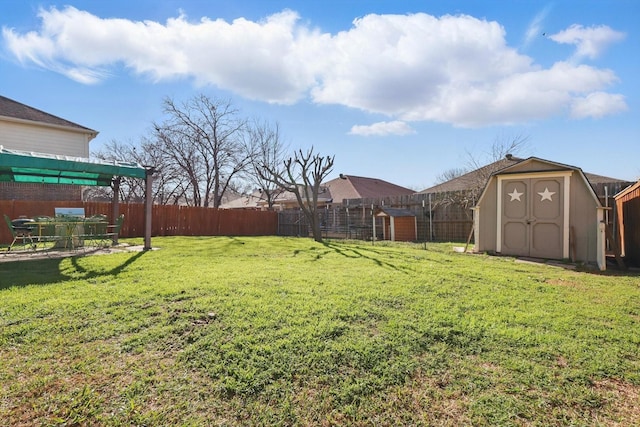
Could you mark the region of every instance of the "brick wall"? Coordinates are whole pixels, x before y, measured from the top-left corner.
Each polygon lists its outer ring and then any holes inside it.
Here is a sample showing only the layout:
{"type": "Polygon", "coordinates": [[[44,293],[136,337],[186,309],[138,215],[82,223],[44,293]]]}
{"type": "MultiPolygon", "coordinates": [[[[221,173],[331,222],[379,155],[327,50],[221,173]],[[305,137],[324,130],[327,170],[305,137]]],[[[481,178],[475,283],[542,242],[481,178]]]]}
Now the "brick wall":
{"type": "Polygon", "coordinates": [[[82,201],[82,187],[77,185],[40,184],[4,182],[0,184],[0,200],[37,200],[42,201],[65,200],[73,200],[82,201]]]}

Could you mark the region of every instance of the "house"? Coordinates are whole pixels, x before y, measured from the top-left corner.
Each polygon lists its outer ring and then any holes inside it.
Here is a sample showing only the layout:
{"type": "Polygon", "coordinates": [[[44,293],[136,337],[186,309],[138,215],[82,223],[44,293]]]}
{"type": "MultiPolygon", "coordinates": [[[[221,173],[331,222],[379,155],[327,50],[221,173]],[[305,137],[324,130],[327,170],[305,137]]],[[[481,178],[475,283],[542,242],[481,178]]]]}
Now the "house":
{"type": "Polygon", "coordinates": [[[530,157],[493,173],[489,179],[474,209],[474,221],[475,251],[548,259],[567,259],[597,264],[600,269],[606,269],[605,246],[605,209],[586,176],[579,168],[534,157],[530,157]]]}
{"type": "MultiPolygon", "coordinates": [[[[344,205],[354,204],[354,200],[379,198],[414,194],[413,190],[379,179],[340,174],[340,176],[321,185],[318,197],[318,207],[330,208],[337,207],[344,205]]],[[[221,206],[223,208],[267,208],[267,200],[261,190],[256,190],[248,195],[244,195],[221,206]]],[[[279,210],[298,209],[298,202],[294,194],[286,191],[276,192],[273,202],[273,208],[279,210]]]]}
{"type": "MultiPolygon", "coordinates": [[[[0,96],[0,145],[7,149],[67,156],[77,158],[89,158],[89,142],[96,137],[99,132],[77,124],[5,97],[0,96]]],[[[15,199],[20,200],[81,200],[81,187],[72,185],[26,184],[11,182],[0,182],[0,199],[7,200],[15,199]]]]}
{"type": "Polygon", "coordinates": [[[378,199],[386,197],[402,196],[414,194],[415,191],[380,179],[341,174],[340,173],[339,177],[329,181],[324,184],[330,192],[333,200],[333,205],[346,205],[355,204],[351,202],[362,198],[364,201],[355,202],[362,204],[368,204],[366,199],[378,199]]]}
{"type": "MultiPolygon", "coordinates": [[[[268,201],[266,196],[261,189],[257,189],[250,194],[244,194],[237,197],[232,197],[220,206],[223,209],[269,209],[268,201]]],[[[294,209],[298,209],[299,205],[296,197],[293,192],[285,191],[274,191],[272,194],[272,209],[279,210],[294,209]]],[[[321,186],[318,196],[318,206],[323,207],[331,205],[332,201],[331,195],[326,186],[321,186]]]]}
{"type": "Polygon", "coordinates": [[[620,252],[627,263],[640,268],[640,181],[637,182],[615,195],[615,202],[617,213],[618,239],[620,252]]]}

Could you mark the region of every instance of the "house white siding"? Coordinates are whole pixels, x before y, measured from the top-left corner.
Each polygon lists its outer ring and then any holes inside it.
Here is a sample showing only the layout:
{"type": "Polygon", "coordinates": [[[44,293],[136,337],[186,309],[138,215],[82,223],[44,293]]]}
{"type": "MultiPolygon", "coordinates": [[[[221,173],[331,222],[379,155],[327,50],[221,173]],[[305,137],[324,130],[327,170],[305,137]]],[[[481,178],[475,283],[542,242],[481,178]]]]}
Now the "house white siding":
{"type": "Polygon", "coordinates": [[[70,130],[60,127],[41,125],[32,122],[26,123],[0,120],[0,144],[6,148],[20,150],[87,158],[89,157],[89,142],[92,137],[90,133],[70,130]]]}

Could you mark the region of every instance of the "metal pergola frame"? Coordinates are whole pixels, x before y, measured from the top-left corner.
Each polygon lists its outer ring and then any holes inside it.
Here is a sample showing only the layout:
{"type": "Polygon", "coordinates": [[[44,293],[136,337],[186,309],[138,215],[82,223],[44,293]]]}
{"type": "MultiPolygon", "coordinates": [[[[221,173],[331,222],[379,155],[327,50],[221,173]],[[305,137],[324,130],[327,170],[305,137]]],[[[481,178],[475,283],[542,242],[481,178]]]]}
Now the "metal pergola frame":
{"type": "MultiPolygon", "coordinates": [[[[110,186],[114,178],[119,182],[119,177],[129,177],[145,180],[145,221],[144,250],[151,249],[152,187],[154,168],[142,166],[137,163],[129,162],[106,161],[41,153],[30,152],[8,149],[0,146],[0,182],[56,184],[91,186],[110,186]]],[[[117,200],[117,195],[114,191],[114,206],[117,200]]]]}

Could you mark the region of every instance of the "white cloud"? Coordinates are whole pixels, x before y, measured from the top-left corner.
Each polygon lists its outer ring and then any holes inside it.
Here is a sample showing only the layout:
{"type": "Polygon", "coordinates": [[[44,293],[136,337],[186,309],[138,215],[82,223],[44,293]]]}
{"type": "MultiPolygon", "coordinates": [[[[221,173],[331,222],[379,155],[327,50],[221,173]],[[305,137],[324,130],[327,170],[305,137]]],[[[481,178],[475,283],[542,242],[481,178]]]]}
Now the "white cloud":
{"type": "Polygon", "coordinates": [[[380,122],[369,125],[354,125],[348,134],[364,136],[377,136],[402,135],[414,134],[415,130],[405,122],[401,121],[393,121],[389,122],[380,122]]]}
{"type": "Polygon", "coordinates": [[[586,28],[580,25],[572,25],[567,29],[548,37],[559,43],[566,44],[571,44],[576,46],[576,50],[574,57],[577,61],[583,58],[596,59],[606,49],[613,43],[623,40],[626,37],[624,33],[618,32],[605,25],[586,28]]]}
{"type": "MultiPolygon", "coordinates": [[[[464,15],[436,17],[421,13],[409,15],[368,15],[355,20],[352,27],[336,34],[325,33],[301,23],[297,13],[287,9],[257,22],[239,18],[230,22],[205,18],[191,23],[184,14],[163,22],[104,19],[72,7],[40,11],[42,24],[39,30],[22,34],[3,27],[3,38],[6,46],[19,61],[56,71],[84,84],[96,83],[119,71],[117,67],[123,66],[134,74],[161,81],[179,78],[190,79],[199,85],[214,85],[247,98],[276,103],[292,104],[309,97],[315,103],[341,105],[387,116],[400,123],[410,121],[436,121],[462,127],[527,122],[573,111],[593,94],[602,93],[618,80],[612,71],[560,61],[546,69],[507,44],[504,29],[500,24],[464,15]]],[[[555,42],[576,44],[579,57],[593,57],[623,36],[607,27],[586,28],[575,26],[553,36],[555,42]]],[[[619,112],[625,101],[620,95],[608,94],[615,102],[601,103],[601,115],[619,112]]],[[[364,132],[371,127],[353,128],[352,132],[364,132]]]]}
{"type": "Polygon", "coordinates": [[[549,13],[551,9],[551,5],[547,5],[546,7],[535,16],[527,28],[526,33],[525,31],[524,47],[527,47],[535,38],[540,37],[543,32],[542,27],[544,21],[549,13]]]}
{"type": "Polygon", "coordinates": [[[571,117],[577,119],[588,118],[601,118],[605,116],[628,110],[624,97],[621,95],[614,95],[602,92],[594,92],[585,97],[574,99],[571,106],[571,117]]]}

